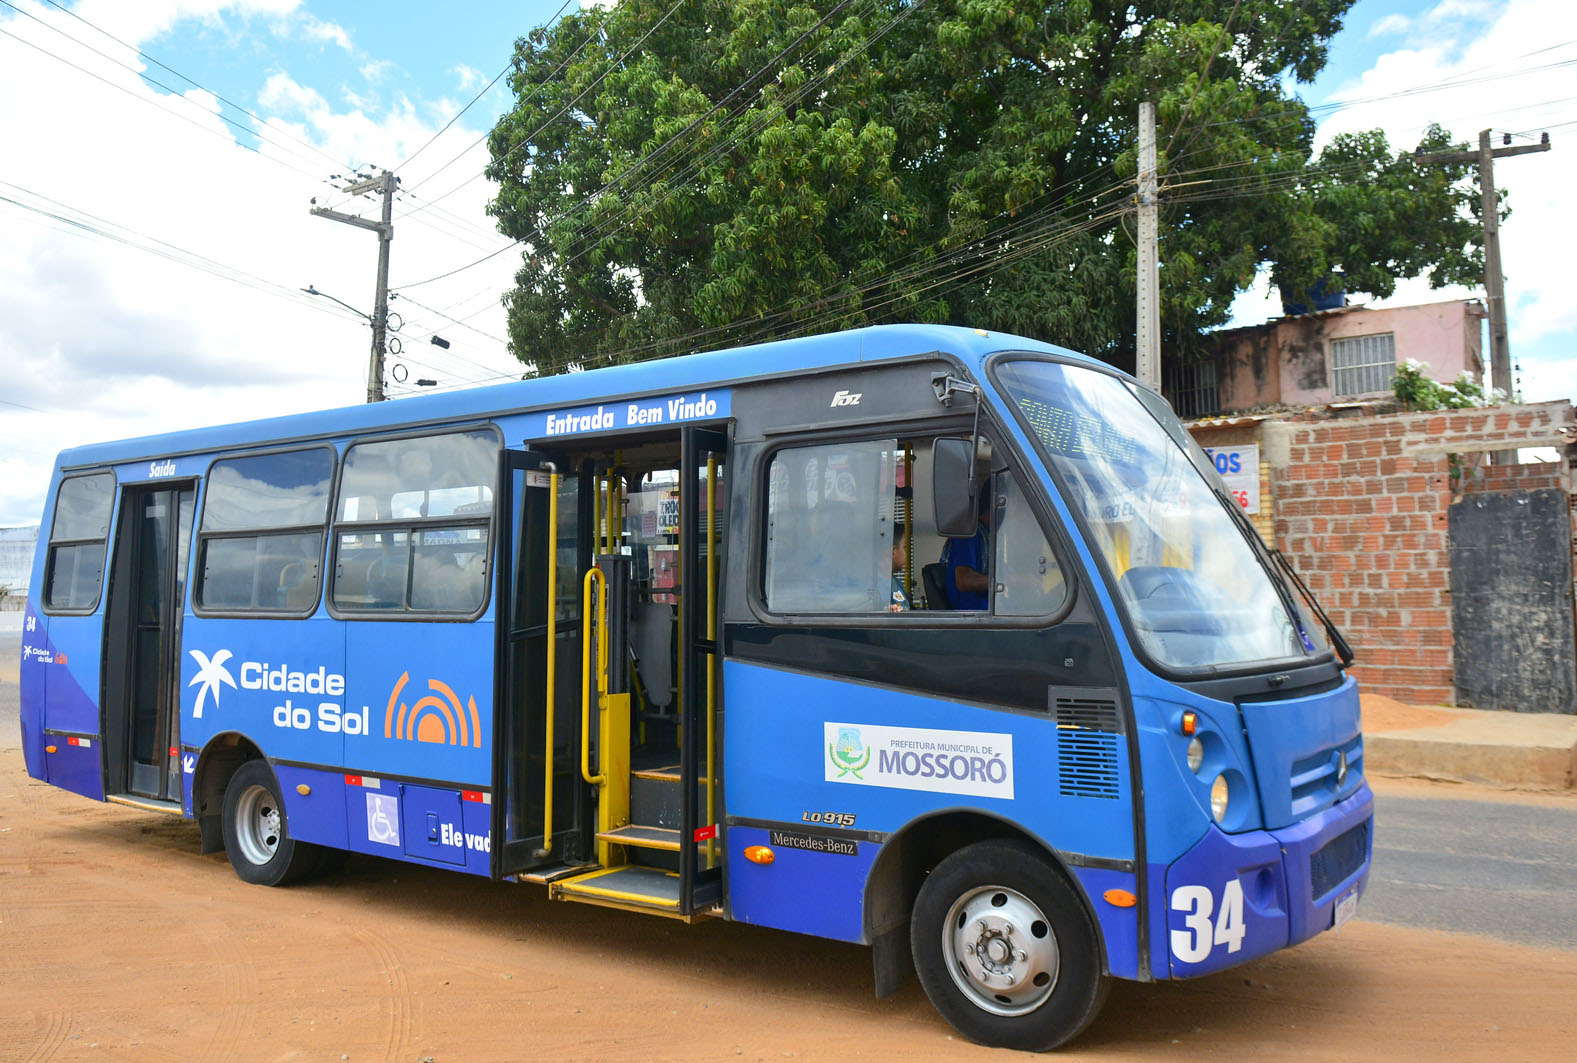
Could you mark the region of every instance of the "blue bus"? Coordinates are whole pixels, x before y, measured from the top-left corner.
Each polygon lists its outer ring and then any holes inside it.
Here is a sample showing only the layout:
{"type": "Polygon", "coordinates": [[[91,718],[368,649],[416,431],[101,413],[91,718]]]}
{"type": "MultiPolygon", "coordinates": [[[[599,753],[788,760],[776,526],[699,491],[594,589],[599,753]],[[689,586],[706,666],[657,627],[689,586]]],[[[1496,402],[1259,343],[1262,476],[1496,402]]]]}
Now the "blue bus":
{"type": "Polygon", "coordinates": [[[878,995],[917,975],[940,1013],[972,1040],[1046,1050],[1078,1034],[1098,1012],[1112,978],[1152,981],[1213,973],[1339,927],[1355,910],[1371,865],[1372,817],[1350,653],[1281,557],[1264,546],[1161,397],[1102,363],[1042,342],[962,327],[886,326],[383,403],[81,447],[59,455],[42,523],[21,647],[21,731],[28,773],[86,797],[194,819],[203,852],[222,850],[245,882],[279,886],[326,870],[347,851],[544,888],[549,897],[687,921],[721,918],[869,945],[878,995]]]}

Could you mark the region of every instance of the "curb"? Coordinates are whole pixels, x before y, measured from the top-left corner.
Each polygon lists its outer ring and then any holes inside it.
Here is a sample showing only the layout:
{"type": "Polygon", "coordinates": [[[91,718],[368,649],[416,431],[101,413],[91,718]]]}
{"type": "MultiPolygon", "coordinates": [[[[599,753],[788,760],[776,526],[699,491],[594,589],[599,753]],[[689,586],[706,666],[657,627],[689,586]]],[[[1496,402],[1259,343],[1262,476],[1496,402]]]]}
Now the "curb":
{"type": "Polygon", "coordinates": [[[1520,789],[1569,790],[1577,786],[1577,716],[1452,709],[1431,709],[1437,720],[1423,727],[1366,730],[1365,736],[1365,772],[1520,789]]]}

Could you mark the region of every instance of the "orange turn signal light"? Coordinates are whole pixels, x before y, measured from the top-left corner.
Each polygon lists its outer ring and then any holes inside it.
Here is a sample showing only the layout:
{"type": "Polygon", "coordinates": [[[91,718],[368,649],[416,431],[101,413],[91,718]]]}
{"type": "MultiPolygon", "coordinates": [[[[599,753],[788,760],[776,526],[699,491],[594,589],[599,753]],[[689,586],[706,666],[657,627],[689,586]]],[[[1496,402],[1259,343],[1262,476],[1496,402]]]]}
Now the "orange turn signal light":
{"type": "Polygon", "coordinates": [[[775,852],[770,848],[763,845],[745,847],[744,854],[747,860],[760,865],[771,865],[775,859],[775,852]]]}
{"type": "Polygon", "coordinates": [[[50,754],[54,754],[58,751],[58,747],[54,745],[50,745],[45,747],[45,751],[50,754]]]}
{"type": "Polygon", "coordinates": [[[303,783],[296,786],[297,793],[303,796],[307,796],[311,794],[311,789],[309,785],[303,783]]]}
{"type": "Polygon", "coordinates": [[[1192,711],[1184,711],[1182,714],[1180,727],[1181,733],[1185,736],[1193,736],[1197,729],[1197,714],[1192,711]]]}
{"type": "Polygon", "coordinates": [[[1137,900],[1135,894],[1123,889],[1110,889],[1104,892],[1103,896],[1106,901],[1114,906],[1124,908],[1131,908],[1136,906],[1137,900]]]}

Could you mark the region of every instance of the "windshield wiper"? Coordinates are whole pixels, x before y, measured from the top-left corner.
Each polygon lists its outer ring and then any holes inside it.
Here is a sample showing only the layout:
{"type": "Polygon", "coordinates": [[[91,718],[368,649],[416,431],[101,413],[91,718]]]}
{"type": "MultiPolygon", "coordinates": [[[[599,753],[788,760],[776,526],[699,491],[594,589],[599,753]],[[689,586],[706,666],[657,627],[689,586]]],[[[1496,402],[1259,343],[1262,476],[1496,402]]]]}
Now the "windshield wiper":
{"type": "MultiPolygon", "coordinates": [[[[1317,599],[1280,550],[1265,543],[1236,500],[1219,486],[1212,483],[1211,491],[1225,507],[1234,521],[1253,547],[1267,555],[1297,590],[1323,627],[1344,668],[1350,667],[1355,657],[1350,645],[1323,609],[1317,599]]],[[[1293,623],[1297,623],[1296,611],[1285,588],[1278,588],[1279,594],[1286,599],[1285,606],[1291,609],[1293,623]]]]}
{"type": "Polygon", "coordinates": [[[1291,563],[1279,549],[1267,548],[1270,555],[1282,571],[1298,590],[1306,603],[1324,626],[1332,645],[1342,660],[1344,668],[1350,666],[1355,658],[1352,649],[1339,630],[1329,618],[1313,593],[1295,571],[1291,563]]]}

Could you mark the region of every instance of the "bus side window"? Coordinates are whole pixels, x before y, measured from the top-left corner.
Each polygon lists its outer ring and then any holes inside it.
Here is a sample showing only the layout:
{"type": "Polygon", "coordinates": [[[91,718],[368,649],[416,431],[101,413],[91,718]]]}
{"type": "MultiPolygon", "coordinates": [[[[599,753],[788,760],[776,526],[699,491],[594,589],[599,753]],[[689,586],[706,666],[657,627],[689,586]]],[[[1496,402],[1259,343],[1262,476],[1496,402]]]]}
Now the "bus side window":
{"type": "Polygon", "coordinates": [[[354,443],[347,449],[336,523],[335,562],[330,601],[335,610],[358,613],[446,615],[450,620],[478,612],[486,601],[489,537],[499,442],[492,430],[475,430],[354,443]]]}
{"type": "Polygon", "coordinates": [[[318,602],[324,537],[335,456],[327,446],[217,460],[209,471],[198,538],[199,565],[194,604],[199,613],[286,613],[303,617],[314,611],[318,602]]]}
{"type": "Polygon", "coordinates": [[[50,612],[90,612],[96,607],[102,582],[115,479],[113,474],[108,472],[65,479],[60,483],[51,529],[43,606],[50,612]]]}
{"type": "Polygon", "coordinates": [[[768,471],[764,595],[768,609],[778,613],[874,613],[888,611],[892,575],[894,469],[899,455],[895,438],[784,449],[774,454],[768,471]]]}
{"type": "Polygon", "coordinates": [[[1042,616],[1054,613],[1061,607],[1068,593],[1063,574],[1039,524],[1012,473],[1001,473],[994,478],[996,515],[994,523],[993,612],[1003,616],[1042,616]]]}

